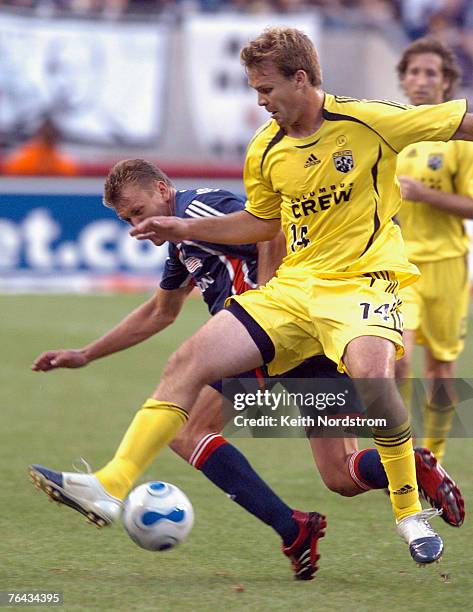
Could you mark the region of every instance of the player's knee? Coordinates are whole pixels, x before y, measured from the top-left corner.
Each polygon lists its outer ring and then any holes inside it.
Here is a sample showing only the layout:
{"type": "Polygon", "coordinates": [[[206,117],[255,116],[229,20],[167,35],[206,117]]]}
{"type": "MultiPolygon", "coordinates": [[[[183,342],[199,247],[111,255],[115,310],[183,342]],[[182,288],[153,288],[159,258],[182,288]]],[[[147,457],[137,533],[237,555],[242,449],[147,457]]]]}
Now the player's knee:
{"type": "Polygon", "coordinates": [[[168,382],[172,381],[176,383],[187,381],[195,381],[197,384],[201,382],[199,375],[200,370],[198,366],[199,361],[198,356],[191,343],[185,343],[170,356],[165,366],[161,380],[168,382]]]}
{"type": "Polygon", "coordinates": [[[361,492],[353,486],[353,482],[348,481],[347,479],[335,477],[329,477],[323,479],[326,487],[334,493],[338,493],[338,495],[342,495],[344,497],[353,497],[361,492]]]}
{"type": "Polygon", "coordinates": [[[390,378],[392,375],[392,367],[387,360],[371,360],[361,361],[356,364],[355,371],[352,372],[353,377],[359,379],[379,379],[390,378]]]}
{"type": "Polygon", "coordinates": [[[168,379],[173,378],[180,376],[182,372],[186,370],[188,366],[189,355],[184,352],[181,347],[174,352],[168,359],[163,372],[163,377],[168,379]]]}
{"type": "Polygon", "coordinates": [[[403,359],[397,361],[395,367],[395,374],[397,379],[409,378],[411,367],[410,360],[404,357],[403,359]]]}
{"type": "Polygon", "coordinates": [[[329,475],[324,475],[323,480],[326,487],[331,491],[345,497],[351,497],[359,494],[362,491],[356,487],[351,479],[345,478],[343,474],[331,474],[329,475]]]}
{"type": "Polygon", "coordinates": [[[431,381],[436,379],[440,380],[445,379],[454,378],[455,374],[455,362],[448,362],[434,361],[427,366],[426,375],[431,381]]]}

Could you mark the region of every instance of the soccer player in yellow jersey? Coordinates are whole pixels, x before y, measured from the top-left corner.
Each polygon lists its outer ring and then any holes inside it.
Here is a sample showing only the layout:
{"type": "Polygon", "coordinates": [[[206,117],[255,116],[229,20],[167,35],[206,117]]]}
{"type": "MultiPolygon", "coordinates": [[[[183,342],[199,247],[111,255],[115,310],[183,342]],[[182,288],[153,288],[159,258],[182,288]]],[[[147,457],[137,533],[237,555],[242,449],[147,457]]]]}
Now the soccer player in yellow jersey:
{"type": "Polygon", "coordinates": [[[417,490],[413,450],[407,412],[395,385],[395,357],[402,355],[402,321],[396,289],[417,279],[418,270],[406,257],[400,231],[392,220],[400,205],[400,191],[395,175],[397,153],[406,145],[428,139],[473,138],[473,116],[466,115],[466,101],[454,101],[431,107],[410,107],[394,103],[340,98],[323,92],[316,49],[306,35],[292,28],[270,28],[244,47],[241,54],[251,87],[257,91],[258,103],[269,111],[272,119],[260,129],[249,145],[244,175],[248,199],[245,211],[202,218],[151,217],[136,224],[131,234],[140,239],[150,239],[156,244],[193,240],[238,244],[271,239],[283,226],[289,252],[275,278],[261,288],[231,299],[228,308],[219,312],[171,356],[158,387],[135,416],[113,460],[83,482],[82,495],[103,512],[124,498],[131,483],[185,424],[188,411],[204,384],[267,364],[271,375],[286,371],[311,355],[324,353],[354,378],[371,414],[384,415],[387,423],[372,432],[386,472],[398,533],[407,541],[412,558],[419,563],[430,563],[440,558],[444,545],[427,520],[436,510],[421,511],[417,490]]]}
{"type": "MultiPolygon", "coordinates": [[[[399,292],[403,303],[405,356],[397,364],[397,375],[404,379],[409,376],[412,350],[416,341],[425,345],[425,376],[431,383],[430,396],[425,407],[423,445],[431,450],[441,462],[444,454],[446,440],[454,414],[454,390],[455,362],[463,348],[466,326],[470,284],[467,263],[469,240],[463,219],[473,218],[473,143],[463,141],[439,142],[422,141],[405,147],[398,156],[397,171],[404,203],[398,214],[409,260],[416,264],[421,272],[421,280],[399,292]]],[[[398,65],[398,71],[402,87],[413,105],[438,104],[450,98],[461,73],[452,52],[438,40],[425,38],[416,41],[406,48],[398,65]]]]}

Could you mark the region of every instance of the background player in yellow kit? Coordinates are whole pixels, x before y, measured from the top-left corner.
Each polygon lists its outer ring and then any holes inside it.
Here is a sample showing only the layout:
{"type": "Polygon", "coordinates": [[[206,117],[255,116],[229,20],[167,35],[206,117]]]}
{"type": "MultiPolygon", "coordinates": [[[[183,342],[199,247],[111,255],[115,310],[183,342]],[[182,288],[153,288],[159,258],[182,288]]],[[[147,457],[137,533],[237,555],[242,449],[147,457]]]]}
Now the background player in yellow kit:
{"type": "MultiPolygon", "coordinates": [[[[455,375],[455,363],[464,346],[470,286],[467,262],[470,241],[465,228],[464,219],[473,218],[473,144],[465,141],[437,142],[424,141],[407,146],[398,156],[397,173],[401,186],[403,204],[398,215],[409,259],[416,264],[421,272],[420,280],[400,292],[403,303],[405,356],[397,364],[397,376],[407,378],[410,374],[412,350],[416,341],[424,345],[425,376],[431,383],[428,401],[425,407],[423,446],[429,447],[441,462],[444,454],[446,440],[454,414],[455,393],[452,380],[455,375]]],[[[452,51],[439,41],[432,38],[424,38],[414,42],[406,48],[398,65],[398,71],[402,87],[413,105],[437,104],[450,99],[460,76],[460,71],[452,51]]]]}

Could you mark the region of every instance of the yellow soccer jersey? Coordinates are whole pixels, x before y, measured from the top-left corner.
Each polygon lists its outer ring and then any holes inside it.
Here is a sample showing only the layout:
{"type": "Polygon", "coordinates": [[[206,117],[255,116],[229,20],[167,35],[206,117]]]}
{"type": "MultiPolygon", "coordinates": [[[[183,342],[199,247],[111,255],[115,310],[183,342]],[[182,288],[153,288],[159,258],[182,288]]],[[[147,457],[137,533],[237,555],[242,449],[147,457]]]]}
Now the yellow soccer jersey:
{"type": "MultiPolygon", "coordinates": [[[[422,181],[426,186],[443,192],[462,194],[473,198],[473,143],[464,141],[444,142],[422,142],[410,145],[401,151],[398,157],[397,168],[397,176],[405,176],[422,181]]],[[[408,257],[414,262],[432,262],[462,256],[469,251],[469,238],[466,232],[464,220],[459,217],[440,210],[428,204],[404,200],[398,214],[408,257]]]]}
{"type": "Polygon", "coordinates": [[[368,272],[386,270],[396,272],[404,285],[418,276],[417,269],[407,260],[399,228],[391,221],[399,208],[401,200],[399,186],[395,177],[397,153],[408,144],[429,138],[446,141],[456,132],[466,111],[466,102],[459,100],[435,106],[413,107],[385,101],[363,101],[326,94],[323,109],[324,122],[317,132],[308,137],[300,139],[287,136],[275,121],[271,120],[258,131],[248,147],[244,178],[248,200],[246,210],[257,217],[267,219],[280,217],[289,252],[282,265],[286,267],[301,267],[322,278],[355,276],[368,272]]]}

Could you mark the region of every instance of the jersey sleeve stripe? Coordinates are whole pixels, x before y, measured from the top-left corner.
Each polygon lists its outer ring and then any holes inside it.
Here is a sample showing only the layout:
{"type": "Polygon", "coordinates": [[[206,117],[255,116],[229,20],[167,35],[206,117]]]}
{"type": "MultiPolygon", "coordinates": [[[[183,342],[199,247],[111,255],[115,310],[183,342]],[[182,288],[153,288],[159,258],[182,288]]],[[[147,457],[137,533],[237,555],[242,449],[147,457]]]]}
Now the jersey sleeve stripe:
{"type": "Polygon", "coordinates": [[[193,246],[198,248],[203,251],[212,255],[220,256],[225,254],[221,252],[223,251],[218,251],[207,246],[205,246],[201,243],[185,240],[187,241],[183,241],[185,244],[193,246]]]}
{"type": "Polygon", "coordinates": [[[378,135],[381,140],[393,151],[396,153],[400,153],[375,130],[371,126],[360,120],[355,117],[348,115],[330,112],[323,108],[323,116],[325,120],[332,121],[350,121],[358,123],[363,125],[378,135]]]}
{"type": "Polygon", "coordinates": [[[213,216],[208,214],[206,214],[201,212],[197,213],[193,211],[188,208],[186,211],[186,214],[191,217],[198,218],[209,216],[213,216]]]}
{"type": "Polygon", "coordinates": [[[338,103],[339,103],[360,102],[361,100],[357,98],[350,97],[344,96],[335,95],[334,98],[338,103]]]}
{"type": "Polygon", "coordinates": [[[215,216],[219,216],[221,215],[211,213],[200,209],[196,207],[189,206],[186,211],[186,212],[189,216],[208,217],[215,216]]]}
{"type": "Polygon", "coordinates": [[[382,104],[393,107],[398,108],[402,110],[408,110],[413,107],[411,105],[407,105],[393,101],[389,100],[380,100],[374,99],[372,100],[364,100],[365,103],[373,103],[382,104]]]}
{"type": "Polygon", "coordinates": [[[247,148],[249,149],[252,144],[260,134],[267,130],[272,124],[272,119],[270,119],[258,129],[249,142],[247,148]]]}
{"type": "Polygon", "coordinates": [[[220,216],[224,216],[224,213],[217,210],[198,200],[194,200],[189,204],[188,208],[196,212],[205,212],[209,215],[220,216]]]}
{"type": "Polygon", "coordinates": [[[260,164],[260,170],[262,173],[262,169],[264,161],[271,148],[280,142],[285,135],[286,134],[284,129],[282,128],[281,127],[272,139],[268,144],[262,155],[261,161],[260,164]]]}
{"type": "Polygon", "coordinates": [[[378,166],[382,156],[382,151],[381,146],[379,146],[378,151],[378,156],[376,161],[371,170],[372,177],[373,181],[373,186],[376,193],[379,198],[378,181],[378,166]]]}
{"type": "MultiPolygon", "coordinates": [[[[372,243],[374,242],[375,236],[380,227],[380,222],[378,214],[378,203],[376,198],[374,202],[375,206],[373,222],[373,232],[365,248],[361,254],[360,257],[365,254],[367,250],[371,247],[372,243]]],[[[382,154],[381,146],[379,146],[378,157],[371,171],[373,180],[374,190],[379,198],[379,195],[377,185],[378,165],[381,158],[382,154]]]]}

